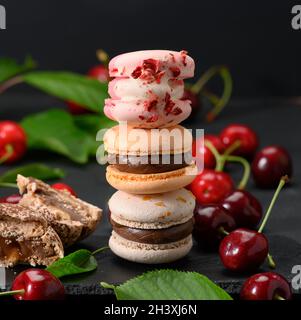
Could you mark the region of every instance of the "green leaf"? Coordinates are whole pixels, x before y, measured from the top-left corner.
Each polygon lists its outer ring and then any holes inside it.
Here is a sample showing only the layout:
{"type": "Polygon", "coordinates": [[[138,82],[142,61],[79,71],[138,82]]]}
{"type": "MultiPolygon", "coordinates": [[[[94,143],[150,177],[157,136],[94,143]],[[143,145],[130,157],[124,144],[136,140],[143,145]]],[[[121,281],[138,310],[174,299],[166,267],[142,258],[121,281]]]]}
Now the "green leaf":
{"type": "Polygon", "coordinates": [[[27,58],[26,56],[24,63],[22,64],[18,64],[16,60],[10,58],[4,57],[0,58],[0,83],[5,81],[17,75],[31,70],[35,68],[36,64],[30,56],[28,56],[27,58]]]}
{"type": "Polygon", "coordinates": [[[157,270],[145,273],[142,275],[130,280],[119,286],[113,286],[105,283],[101,283],[102,287],[114,289],[114,291],[118,300],[232,300],[232,298],[221,288],[215,284],[205,276],[195,272],[184,272],[172,270],[157,270]]]}
{"type": "Polygon", "coordinates": [[[42,180],[47,180],[63,178],[65,176],[65,172],[62,170],[58,168],[52,168],[42,164],[36,163],[32,164],[31,164],[20,167],[15,168],[11,170],[6,171],[3,175],[0,176],[0,182],[3,183],[15,183],[16,181],[17,175],[19,174],[36,178],[42,180]]]}
{"type": "Polygon", "coordinates": [[[75,126],[73,118],[68,112],[58,109],[52,109],[47,111],[28,116],[22,120],[21,124],[26,132],[28,139],[28,146],[32,149],[39,149],[51,151],[63,155],[77,163],[83,164],[88,162],[91,149],[95,142],[95,138],[92,138],[92,136],[75,126]]]}
{"type": "Polygon", "coordinates": [[[82,115],[74,116],[74,121],[77,126],[81,129],[85,130],[85,131],[90,133],[94,137],[96,137],[97,132],[101,129],[110,128],[115,125],[118,124],[104,116],[97,114],[99,115],[89,114],[84,114],[86,115],[82,115]]]}
{"type": "Polygon", "coordinates": [[[89,250],[83,249],[74,252],[55,262],[49,266],[46,269],[58,278],[64,277],[64,276],[84,273],[92,271],[97,268],[97,262],[95,258],[89,250]]]}
{"type": "Polygon", "coordinates": [[[86,108],[98,112],[102,112],[105,98],[107,98],[107,84],[100,83],[98,80],[89,78],[85,76],[69,72],[51,72],[38,71],[34,72],[28,73],[22,77],[26,83],[35,87],[49,94],[64,100],[73,101],[86,108]]]}

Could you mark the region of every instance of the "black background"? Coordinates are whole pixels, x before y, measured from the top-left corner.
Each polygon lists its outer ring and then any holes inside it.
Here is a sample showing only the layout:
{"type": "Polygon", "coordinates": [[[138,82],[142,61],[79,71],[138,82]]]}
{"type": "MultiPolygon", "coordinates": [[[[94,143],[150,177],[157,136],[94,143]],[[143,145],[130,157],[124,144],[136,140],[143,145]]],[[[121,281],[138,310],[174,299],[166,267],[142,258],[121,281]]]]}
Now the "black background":
{"type": "Polygon", "coordinates": [[[40,69],[64,69],[84,72],[92,65],[96,63],[95,52],[96,48],[104,48],[112,56],[125,51],[162,48],[179,50],[186,49],[197,61],[197,76],[213,64],[225,64],[230,67],[234,78],[234,96],[295,96],[301,94],[301,82],[298,76],[301,69],[301,31],[292,30],[291,23],[292,16],[291,11],[293,4],[301,4],[301,1],[279,0],[201,0],[79,0],[75,1],[49,0],[8,0],[0,0],[0,4],[5,5],[7,12],[7,30],[0,30],[0,55],[7,55],[21,59],[29,52],[39,61],[40,69]]]}

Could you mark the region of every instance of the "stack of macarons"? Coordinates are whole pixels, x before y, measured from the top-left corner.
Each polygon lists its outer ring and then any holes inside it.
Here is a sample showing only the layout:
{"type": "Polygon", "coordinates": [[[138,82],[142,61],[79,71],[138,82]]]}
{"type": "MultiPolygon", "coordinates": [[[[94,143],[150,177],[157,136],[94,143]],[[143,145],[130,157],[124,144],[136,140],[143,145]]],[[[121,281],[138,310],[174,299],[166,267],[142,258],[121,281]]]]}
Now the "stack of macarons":
{"type": "Polygon", "coordinates": [[[108,130],[104,137],[104,146],[108,154],[107,181],[118,190],[109,200],[110,220],[113,229],[109,244],[110,248],[116,255],[131,261],[143,263],[167,263],[184,257],[190,250],[192,246],[193,212],[195,205],[194,195],[184,187],[193,181],[197,172],[197,168],[191,156],[192,137],[191,132],[178,124],[191,113],[190,100],[182,100],[184,88],[183,80],[194,75],[194,62],[185,51],[178,52],[162,50],[151,50],[134,52],[120,55],[111,60],[109,67],[110,76],[114,78],[109,85],[109,93],[111,98],[106,100],[104,111],[109,118],[119,122],[119,125],[108,130]]]}

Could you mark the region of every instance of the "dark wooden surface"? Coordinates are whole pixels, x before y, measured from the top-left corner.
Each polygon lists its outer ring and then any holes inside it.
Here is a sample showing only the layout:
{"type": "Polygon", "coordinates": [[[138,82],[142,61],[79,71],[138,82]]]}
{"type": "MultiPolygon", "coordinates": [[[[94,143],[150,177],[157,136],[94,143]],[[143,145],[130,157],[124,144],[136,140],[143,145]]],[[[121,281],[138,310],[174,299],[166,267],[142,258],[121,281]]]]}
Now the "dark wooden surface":
{"type": "MultiPolygon", "coordinates": [[[[273,144],[279,144],[285,146],[293,156],[294,166],[294,177],[292,186],[285,188],[281,194],[266,229],[266,234],[270,240],[271,252],[277,263],[276,271],[281,273],[288,278],[292,278],[291,270],[294,264],[301,264],[301,218],[300,183],[301,171],[300,167],[301,157],[300,139],[301,135],[301,109],[300,100],[294,99],[287,100],[271,99],[261,100],[236,100],[231,103],[220,118],[212,124],[206,126],[198,116],[185,126],[193,128],[205,128],[206,133],[217,133],[226,125],[232,122],[236,122],[249,124],[258,132],[262,146],[273,144]]],[[[104,281],[117,284],[125,281],[148,270],[158,268],[174,268],[180,270],[188,270],[203,273],[226,289],[231,293],[237,293],[247,275],[238,275],[228,272],[222,267],[217,254],[203,252],[195,245],[190,254],[185,258],[175,263],[162,266],[150,266],[137,264],[125,261],[115,256],[109,251],[98,255],[99,266],[97,271],[80,277],[63,279],[69,294],[103,294],[108,292],[100,287],[99,282],[104,281]]],[[[80,197],[105,209],[105,215],[101,224],[93,235],[75,247],[70,249],[85,248],[96,249],[107,244],[110,233],[110,227],[107,220],[106,211],[107,201],[114,190],[105,182],[105,168],[99,165],[92,159],[91,163],[85,166],[78,166],[59,156],[46,153],[35,152],[28,154],[22,163],[34,162],[41,162],[65,169],[68,174],[65,181],[74,187],[80,197]]],[[[10,94],[0,96],[0,119],[11,119],[18,120],[30,113],[61,105],[58,101],[40,94],[10,94]]],[[[247,189],[255,194],[266,208],[273,194],[273,190],[260,190],[254,187],[251,179],[247,189]]],[[[240,169],[236,167],[231,169],[235,178],[239,177],[240,169]]],[[[21,267],[9,271],[8,275],[11,280],[15,272],[19,271],[21,267]]],[[[0,189],[0,196],[8,194],[12,190],[0,189]]],[[[0,172],[6,171],[6,167],[1,165],[0,172]]],[[[265,264],[262,270],[269,270],[265,264]]]]}

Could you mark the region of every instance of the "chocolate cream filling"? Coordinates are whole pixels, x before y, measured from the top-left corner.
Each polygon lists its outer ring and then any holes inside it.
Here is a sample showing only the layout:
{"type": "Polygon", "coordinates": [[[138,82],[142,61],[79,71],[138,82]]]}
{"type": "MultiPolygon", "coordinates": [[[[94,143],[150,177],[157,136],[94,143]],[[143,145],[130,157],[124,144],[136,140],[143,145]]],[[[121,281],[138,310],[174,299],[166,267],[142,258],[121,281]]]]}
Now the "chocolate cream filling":
{"type": "Polygon", "coordinates": [[[108,163],[111,164],[119,170],[123,172],[138,174],[147,174],[162,173],[177,170],[189,166],[192,160],[192,156],[190,152],[187,153],[162,155],[154,156],[149,155],[147,156],[134,156],[128,155],[108,154],[108,163]]]}
{"type": "Polygon", "coordinates": [[[164,229],[141,229],[133,228],[121,225],[114,221],[115,220],[110,219],[110,221],[114,231],[120,236],[128,240],[141,243],[150,244],[166,244],[174,242],[179,241],[187,237],[192,233],[193,229],[193,219],[188,220],[186,223],[181,224],[164,229]]]}

